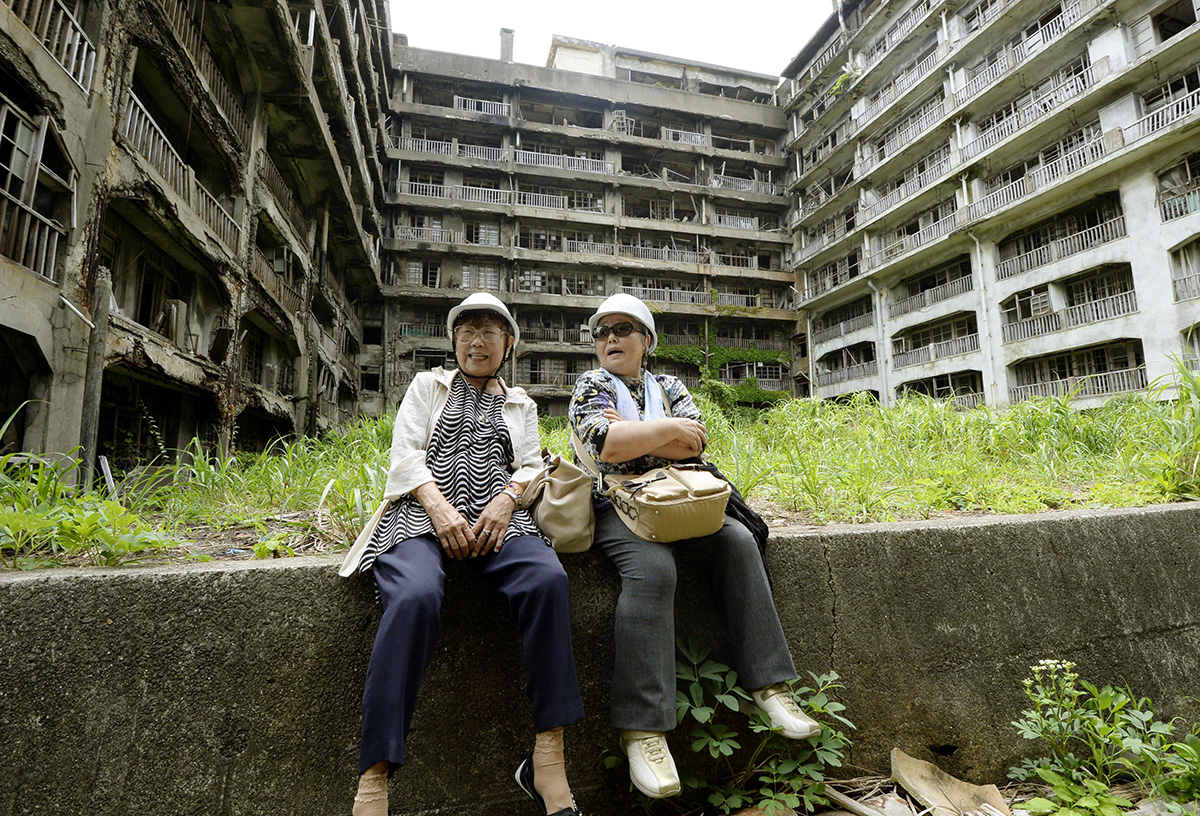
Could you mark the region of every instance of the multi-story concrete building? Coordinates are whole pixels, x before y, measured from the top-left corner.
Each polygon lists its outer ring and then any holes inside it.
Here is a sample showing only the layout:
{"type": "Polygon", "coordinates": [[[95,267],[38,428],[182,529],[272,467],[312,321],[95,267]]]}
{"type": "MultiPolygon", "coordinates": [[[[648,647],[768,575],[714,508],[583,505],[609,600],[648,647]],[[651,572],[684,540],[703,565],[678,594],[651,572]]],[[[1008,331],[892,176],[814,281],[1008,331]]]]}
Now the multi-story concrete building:
{"type": "Polygon", "coordinates": [[[1196,364],[1200,348],[1200,32],[1194,0],[908,0],[900,2],[844,2],[785,70],[784,101],[790,122],[793,264],[810,342],[814,394],[829,397],[868,390],[885,402],[910,391],[999,406],[1033,396],[1077,393],[1084,403],[1143,389],[1170,370],[1172,355],[1196,364]]]}
{"type": "Polygon", "coordinates": [[[0,450],[69,451],[84,441],[122,468],[186,446],[192,438],[227,447],[258,447],[274,436],[318,431],[362,411],[379,413],[398,401],[413,372],[451,358],[443,317],[468,288],[501,291],[522,324],[526,341],[508,376],[530,386],[548,410],[562,410],[576,372],[592,365],[592,345],[580,329],[601,298],[617,290],[637,294],[661,310],[662,368],[695,380],[703,367],[753,401],[766,390],[787,390],[793,278],[785,267],[783,113],[775,103],[776,78],[558,38],[546,69],[511,62],[511,32],[499,61],[411,49],[390,31],[386,3],[357,0],[182,5],[176,0],[98,3],[81,0],[0,0],[0,424],[17,410],[0,450]]]}
{"type": "Polygon", "coordinates": [[[468,289],[501,291],[522,328],[523,348],[515,364],[514,380],[528,387],[544,411],[562,412],[577,374],[595,366],[594,345],[585,332],[586,319],[605,296],[617,291],[632,293],[662,312],[657,368],[696,383],[704,366],[713,379],[740,386],[752,377],[758,389],[790,391],[788,361],[794,319],[791,275],[783,264],[786,249],[782,110],[774,103],[777,78],[555,37],[546,69],[511,62],[511,33],[506,33],[500,60],[467,57],[401,46],[396,49],[388,129],[382,308],[363,316],[380,345],[370,349],[366,372],[382,402],[394,403],[415,372],[450,357],[442,316],[468,289]]]}
{"type": "Polygon", "coordinates": [[[99,451],[123,467],[199,439],[250,447],[270,437],[320,429],[357,413],[358,351],[363,332],[353,302],[377,296],[384,111],[391,45],[385,3],[356,0],[214,4],[156,0],[108,3],[84,0],[0,0],[0,423],[24,403],[0,448],[69,452],[93,430],[99,451]],[[92,319],[104,305],[111,316],[94,339],[94,371],[88,371],[92,319]]]}

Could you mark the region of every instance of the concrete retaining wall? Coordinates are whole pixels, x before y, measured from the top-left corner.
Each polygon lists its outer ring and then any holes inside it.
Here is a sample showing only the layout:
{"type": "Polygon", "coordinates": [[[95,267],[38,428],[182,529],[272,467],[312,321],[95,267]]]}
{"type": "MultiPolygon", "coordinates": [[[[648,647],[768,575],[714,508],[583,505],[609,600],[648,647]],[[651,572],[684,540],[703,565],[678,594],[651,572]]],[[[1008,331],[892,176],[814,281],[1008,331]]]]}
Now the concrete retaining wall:
{"type": "MultiPolygon", "coordinates": [[[[298,558],[265,563],[231,563],[116,570],[59,570],[0,577],[0,814],[347,815],[354,788],[361,686],[377,615],[368,586],[335,577],[335,558],[298,558]]],[[[1073,659],[1090,680],[1127,683],[1154,699],[1161,714],[1200,717],[1185,699],[1200,691],[1200,506],[1178,505],[1144,509],[777,532],[771,551],[777,604],[800,671],[837,669],[847,685],[841,698],[858,727],[851,759],[856,768],[884,772],[893,745],[974,781],[995,781],[1027,747],[1008,724],[1024,705],[1019,683],[1031,663],[1046,656],[1073,659]]],[[[467,570],[454,570],[448,581],[441,645],[424,687],[409,746],[410,762],[393,780],[392,813],[532,814],[511,783],[511,770],[532,739],[518,650],[504,607],[467,570]]],[[[576,647],[589,718],[568,731],[570,775],[582,807],[590,814],[626,813],[629,799],[623,769],[603,771],[600,752],[615,745],[606,715],[616,574],[602,557],[591,553],[565,559],[572,579],[576,647]]],[[[719,623],[703,604],[703,574],[692,568],[681,579],[680,632],[719,637],[719,623]]],[[[688,753],[688,739],[673,739],[676,755],[688,753]]]]}

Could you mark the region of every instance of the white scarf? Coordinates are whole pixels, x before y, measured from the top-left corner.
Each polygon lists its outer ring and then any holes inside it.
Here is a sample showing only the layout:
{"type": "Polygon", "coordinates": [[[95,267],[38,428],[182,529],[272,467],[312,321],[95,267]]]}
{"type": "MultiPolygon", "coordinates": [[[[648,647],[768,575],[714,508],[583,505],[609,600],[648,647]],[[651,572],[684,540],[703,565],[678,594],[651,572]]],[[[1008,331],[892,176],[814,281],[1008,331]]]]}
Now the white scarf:
{"type": "Polygon", "coordinates": [[[653,375],[647,371],[643,372],[645,396],[644,417],[639,417],[638,409],[628,388],[621,378],[606,369],[602,369],[612,383],[617,396],[617,412],[626,420],[638,420],[642,418],[649,420],[667,417],[662,398],[662,389],[653,375]]]}

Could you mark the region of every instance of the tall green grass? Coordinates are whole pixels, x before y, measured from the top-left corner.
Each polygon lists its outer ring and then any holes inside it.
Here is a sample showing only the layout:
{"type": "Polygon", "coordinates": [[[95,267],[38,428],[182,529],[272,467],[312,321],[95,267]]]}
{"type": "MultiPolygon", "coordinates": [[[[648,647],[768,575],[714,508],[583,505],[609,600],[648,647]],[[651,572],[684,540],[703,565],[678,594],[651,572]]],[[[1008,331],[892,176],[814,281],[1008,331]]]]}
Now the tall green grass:
{"type": "MultiPolygon", "coordinates": [[[[744,492],[819,522],[859,522],[922,518],[945,512],[1016,513],[1075,507],[1131,506],[1200,497],[1200,377],[1178,361],[1174,378],[1146,394],[1116,398],[1097,408],[1079,411],[1066,398],[1031,400],[998,411],[981,406],[967,411],[917,395],[886,408],[862,397],[842,403],[810,399],[785,400],[760,413],[727,414],[698,394],[709,432],[709,455],[744,492]]],[[[129,544],[127,551],[90,551],[92,563],[119,563],[163,548],[197,528],[247,527],[261,532],[265,542],[286,544],[302,551],[340,546],[353,539],[377,505],[386,480],[392,419],[365,419],[316,437],[277,442],[262,452],[213,457],[195,443],[168,463],[125,476],[116,502],[70,485],[70,469],[26,457],[0,458],[0,560],[7,566],[54,561],[67,550],[54,549],[74,535],[106,536],[129,544]],[[68,517],[75,533],[47,532],[39,520],[68,517]],[[64,517],[55,507],[73,507],[64,517]]],[[[569,456],[570,434],[562,417],[542,420],[542,445],[569,456]]]]}

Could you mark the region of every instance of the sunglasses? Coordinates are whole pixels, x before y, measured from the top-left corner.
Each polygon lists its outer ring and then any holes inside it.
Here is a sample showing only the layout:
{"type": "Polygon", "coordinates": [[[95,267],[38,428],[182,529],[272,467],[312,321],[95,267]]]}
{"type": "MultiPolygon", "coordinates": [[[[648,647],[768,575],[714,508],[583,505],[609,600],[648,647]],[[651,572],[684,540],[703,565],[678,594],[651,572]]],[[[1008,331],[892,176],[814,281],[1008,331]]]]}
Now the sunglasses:
{"type": "Polygon", "coordinates": [[[607,339],[611,334],[621,338],[628,336],[635,331],[641,333],[641,328],[630,322],[622,322],[612,326],[602,325],[595,326],[591,331],[591,335],[595,340],[600,341],[607,339]]]}

